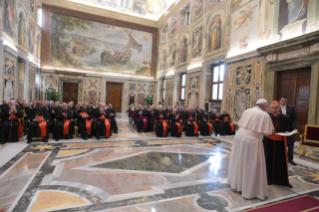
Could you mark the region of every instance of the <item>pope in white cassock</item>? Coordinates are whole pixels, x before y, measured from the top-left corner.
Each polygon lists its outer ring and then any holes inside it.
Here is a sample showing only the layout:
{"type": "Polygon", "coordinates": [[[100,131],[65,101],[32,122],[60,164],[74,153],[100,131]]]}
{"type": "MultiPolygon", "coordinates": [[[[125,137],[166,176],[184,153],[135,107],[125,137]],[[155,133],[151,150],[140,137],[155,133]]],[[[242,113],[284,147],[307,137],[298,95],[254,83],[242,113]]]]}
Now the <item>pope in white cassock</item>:
{"type": "Polygon", "coordinates": [[[230,161],[228,171],[227,183],[234,189],[241,191],[244,198],[251,199],[255,197],[264,200],[268,194],[268,189],[266,168],[264,152],[264,148],[262,140],[264,135],[269,135],[273,133],[274,129],[272,121],[270,117],[266,112],[268,105],[267,100],[261,99],[256,102],[256,107],[246,110],[242,115],[238,123],[239,129],[235,136],[233,146],[231,152],[230,161]]]}

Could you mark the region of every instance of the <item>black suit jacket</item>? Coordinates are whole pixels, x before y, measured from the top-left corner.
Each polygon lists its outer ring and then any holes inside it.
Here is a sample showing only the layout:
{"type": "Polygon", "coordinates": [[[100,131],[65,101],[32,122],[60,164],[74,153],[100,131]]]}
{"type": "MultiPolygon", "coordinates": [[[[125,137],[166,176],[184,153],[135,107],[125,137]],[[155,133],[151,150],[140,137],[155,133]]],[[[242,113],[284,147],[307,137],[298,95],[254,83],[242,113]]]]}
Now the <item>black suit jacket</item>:
{"type": "MultiPolygon", "coordinates": [[[[296,112],[295,107],[294,107],[290,105],[286,105],[286,117],[287,115],[290,119],[293,125],[294,129],[296,129],[297,121],[297,116],[296,112]]],[[[282,114],[282,112],[280,109],[280,113],[282,114]]]]}

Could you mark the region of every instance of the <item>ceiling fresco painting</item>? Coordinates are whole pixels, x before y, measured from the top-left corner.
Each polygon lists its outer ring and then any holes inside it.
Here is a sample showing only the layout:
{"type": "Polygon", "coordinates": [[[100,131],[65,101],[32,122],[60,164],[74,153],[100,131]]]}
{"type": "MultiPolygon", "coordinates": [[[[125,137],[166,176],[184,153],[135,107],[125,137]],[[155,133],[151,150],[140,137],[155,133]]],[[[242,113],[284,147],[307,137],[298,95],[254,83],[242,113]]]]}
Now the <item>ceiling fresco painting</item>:
{"type": "Polygon", "coordinates": [[[110,10],[127,14],[144,18],[157,21],[163,14],[172,4],[176,0],[67,0],[69,1],[86,5],[99,8],[110,10]]]}

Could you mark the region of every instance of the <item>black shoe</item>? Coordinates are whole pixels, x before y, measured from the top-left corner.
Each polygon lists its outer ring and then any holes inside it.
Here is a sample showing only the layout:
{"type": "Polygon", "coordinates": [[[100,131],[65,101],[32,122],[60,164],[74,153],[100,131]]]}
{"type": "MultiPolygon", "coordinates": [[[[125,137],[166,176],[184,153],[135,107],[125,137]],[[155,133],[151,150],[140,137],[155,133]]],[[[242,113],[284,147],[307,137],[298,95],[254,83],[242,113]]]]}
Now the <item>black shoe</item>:
{"type": "Polygon", "coordinates": [[[0,143],[1,145],[5,145],[5,143],[0,143]]]}
{"type": "Polygon", "coordinates": [[[87,136],[82,136],[83,141],[84,140],[87,140],[88,139],[87,136]]]}
{"type": "Polygon", "coordinates": [[[116,134],[118,134],[118,131],[113,132],[116,134]]]}
{"type": "Polygon", "coordinates": [[[32,141],[32,139],[28,139],[27,144],[30,144],[32,141]]]}
{"type": "Polygon", "coordinates": [[[47,143],[49,141],[47,140],[49,139],[45,138],[42,140],[47,143]]]}
{"type": "Polygon", "coordinates": [[[288,162],[293,165],[296,166],[297,165],[293,160],[289,160],[288,162]]]}
{"type": "Polygon", "coordinates": [[[293,188],[293,187],[290,183],[286,186],[289,188],[293,188]]]}
{"type": "Polygon", "coordinates": [[[100,137],[96,137],[97,140],[100,140],[100,137]]]}

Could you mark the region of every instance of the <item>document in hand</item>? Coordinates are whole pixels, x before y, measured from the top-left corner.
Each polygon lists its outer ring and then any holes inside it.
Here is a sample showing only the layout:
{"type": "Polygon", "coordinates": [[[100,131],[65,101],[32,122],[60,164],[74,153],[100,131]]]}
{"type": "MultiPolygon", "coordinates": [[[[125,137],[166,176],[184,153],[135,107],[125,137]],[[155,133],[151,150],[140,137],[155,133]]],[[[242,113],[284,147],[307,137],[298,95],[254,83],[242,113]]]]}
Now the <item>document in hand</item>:
{"type": "Polygon", "coordinates": [[[285,136],[286,137],[291,136],[298,133],[298,130],[296,129],[294,130],[288,134],[284,133],[276,133],[276,135],[285,136]]]}

